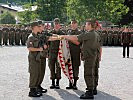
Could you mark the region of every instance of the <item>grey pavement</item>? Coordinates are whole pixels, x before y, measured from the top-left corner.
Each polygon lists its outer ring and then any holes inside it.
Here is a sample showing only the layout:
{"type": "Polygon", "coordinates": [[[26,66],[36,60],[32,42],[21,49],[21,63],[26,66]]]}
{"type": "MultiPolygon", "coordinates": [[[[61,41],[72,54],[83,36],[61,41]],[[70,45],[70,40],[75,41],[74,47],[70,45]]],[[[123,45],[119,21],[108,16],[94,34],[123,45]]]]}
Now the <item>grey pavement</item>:
{"type": "MultiPolygon", "coordinates": [[[[85,92],[86,84],[85,86],[84,78],[84,74],[83,61],[80,67],[80,71],[79,75],[80,77],[78,81],[78,89],[80,90],[66,90],[65,87],[68,86],[68,80],[62,73],[62,78],[60,82],[61,89],[58,90],[54,89],[52,90],[48,88],[51,84],[50,76],[50,72],[47,64],[46,71],[46,72],[44,80],[42,86],[48,89],[48,92],[41,97],[39,98],[32,98],[28,97],[29,88],[28,87],[29,78],[28,67],[28,61],[27,59],[28,51],[25,46],[21,47],[16,46],[14,47],[6,46],[8,47],[0,47],[0,100],[80,100],[79,96],[85,92]]],[[[122,47],[103,47],[103,51],[102,60],[100,64],[99,73],[100,71],[100,76],[98,90],[98,94],[99,95],[95,96],[95,100],[133,100],[133,46],[130,50],[130,58],[122,58],[122,47]]]]}

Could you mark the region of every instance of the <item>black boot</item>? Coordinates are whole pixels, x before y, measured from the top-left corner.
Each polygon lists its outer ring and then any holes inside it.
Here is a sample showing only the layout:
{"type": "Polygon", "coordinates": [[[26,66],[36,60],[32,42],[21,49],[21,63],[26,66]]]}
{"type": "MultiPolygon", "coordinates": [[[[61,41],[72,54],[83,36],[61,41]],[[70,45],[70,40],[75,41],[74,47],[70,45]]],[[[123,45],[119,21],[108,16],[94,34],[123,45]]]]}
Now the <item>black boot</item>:
{"type": "Polygon", "coordinates": [[[52,86],[51,84],[50,89],[52,89],[56,88],[55,85],[55,80],[53,78],[52,82],[52,86]]]}
{"type": "Polygon", "coordinates": [[[37,91],[36,88],[30,88],[29,97],[39,97],[43,95],[37,91]]]}
{"type": "Polygon", "coordinates": [[[55,88],[56,86],[56,89],[60,89],[59,83],[59,79],[57,79],[56,84],[55,88]]]}
{"type": "Polygon", "coordinates": [[[96,86],[93,90],[93,95],[97,95],[97,89],[96,86]]]}
{"type": "MultiPolygon", "coordinates": [[[[97,95],[97,89],[96,86],[93,90],[93,95],[97,95]]],[[[86,90],[88,90],[87,87],[86,90]]]]}
{"type": "Polygon", "coordinates": [[[73,89],[73,86],[71,82],[69,80],[69,86],[65,88],[68,89],[73,89]]]}
{"type": "Polygon", "coordinates": [[[86,91],[86,93],[81,95],[80,98],[81,99],[94,99],[93,90],[88,90],[90,91],[86,91]]]}
{"type": "Polygon", "coordinates": [[[73,89],[76,90],[78,89],[76,85],[77,85],[77,81],[78,80],[74,79],[73,89]]]}
{"type": "Polygon", "coordinates": [[[46,93],[47,91],[48,90],[43,88],[39,85],[37,89],[38,89],[38,91],[42,93],[46,93]]]}

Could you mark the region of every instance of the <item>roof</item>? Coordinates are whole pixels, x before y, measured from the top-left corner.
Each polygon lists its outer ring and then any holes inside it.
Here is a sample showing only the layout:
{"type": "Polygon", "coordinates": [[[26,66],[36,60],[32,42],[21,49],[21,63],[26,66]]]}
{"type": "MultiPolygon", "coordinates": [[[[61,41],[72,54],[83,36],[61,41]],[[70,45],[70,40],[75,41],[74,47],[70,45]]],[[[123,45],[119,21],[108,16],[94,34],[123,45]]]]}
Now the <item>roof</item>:
{"type": "MultiPolygon", "coordinates": [[[[21,6],[8,4],[4,4],[0,3],[0,7],[1,7],[11,10],[18,12],[21,12],[27,10],[29,9],[25,9],[21,6]]],[[[31,9],[31,11],[35,11],[37,8],[37,6],[32,6],[31,9]]]]}

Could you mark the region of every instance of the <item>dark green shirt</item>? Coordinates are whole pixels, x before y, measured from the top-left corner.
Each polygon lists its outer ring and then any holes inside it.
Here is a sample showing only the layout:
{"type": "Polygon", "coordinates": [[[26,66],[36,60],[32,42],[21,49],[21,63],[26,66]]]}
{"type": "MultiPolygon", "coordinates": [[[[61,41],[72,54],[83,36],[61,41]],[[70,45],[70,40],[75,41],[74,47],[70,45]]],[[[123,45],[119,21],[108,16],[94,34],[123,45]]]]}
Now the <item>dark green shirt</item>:
{"type": "Polygon", "coordinates": [[[87,31],[83,34],[81,34],[77,37],[79,42],[82,42],[83,54],[84,59],[93,57],[97,55],[97,50],[100,46],[99,39],[99,35],[93,30],[91,31],[87,31]]]}

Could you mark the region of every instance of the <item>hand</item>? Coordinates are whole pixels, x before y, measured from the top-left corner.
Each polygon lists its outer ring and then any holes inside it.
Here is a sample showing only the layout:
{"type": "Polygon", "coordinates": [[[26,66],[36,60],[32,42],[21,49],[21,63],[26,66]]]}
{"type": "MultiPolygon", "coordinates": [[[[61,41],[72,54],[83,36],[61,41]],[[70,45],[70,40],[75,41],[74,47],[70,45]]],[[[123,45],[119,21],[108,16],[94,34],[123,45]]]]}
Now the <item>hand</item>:
{"type": "Polygon", "coordinates": [[[39,51],[43,51],[43,48],[39,48],[39,51]]]}
{"type": "Polygon", "coordinates": [[[46,49],[49,47],[46,45],[43,46],[45,50],[46,49]]]}
{"type": "Polygon", "coordinates": [[[128,44],[131,46],[131,43],[128,44]]]}
{"type": "Polygon", "coordinates": [[[123,43],[120,44],[123,45],[123,43]]]}

